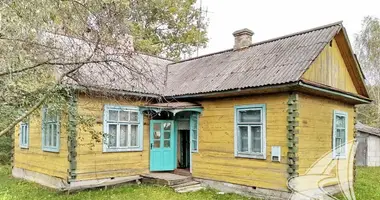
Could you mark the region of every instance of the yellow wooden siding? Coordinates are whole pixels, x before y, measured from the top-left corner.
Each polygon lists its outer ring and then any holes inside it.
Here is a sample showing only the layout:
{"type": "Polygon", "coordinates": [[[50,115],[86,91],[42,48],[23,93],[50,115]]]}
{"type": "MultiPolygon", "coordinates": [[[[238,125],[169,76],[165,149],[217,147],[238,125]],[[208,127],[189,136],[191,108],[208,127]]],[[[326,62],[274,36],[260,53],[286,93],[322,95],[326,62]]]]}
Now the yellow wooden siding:
{"type": "Polygon", "coordinates": [[[204,110],[199,119],[199,153],[194,153],[192,158],[193,176],[206,179],[216,180],[257,187],[286,190],[287,174],[287,128],[287,106],[288,94],[277,94],[275,95],[267,95],[211,100],[199,102],[203,105],[204,110]],[[266,136],[267,145],[266,154],[266,160],[253,159],[247,158],[235,158],[234,153],[234,106],[239,105],[250,105],[252,104],[266,104],[267,115],[266,136]],[[271,146],[281,146],[281,163],[272,162],[270,157],[271,153],[271,146]]]}
{"type": "Polygon", "coordinates": [[[323,84],[342,90],[356,94],[358,93],[352,80],[342,56],[335,40],[335,38],[332,42],[332,46],[330,48],[330,44],[327,44],[325,48],[312,64],[309,68],[304,74],[302,78],[311,81],[323,84]]]}
{"type": "Polygon", "coordinates": [[[15,167],[37,172],[64,179],[67,179],[67,171],[69,164],[67,158],[68,153],[67,148],[67,131],[66,127],[67,121],[67,116],[61,116],[60,127],[60,148],[59,153],[53,152],[47,152],[42,150],[42,124],[41,126],[42,119],[41,115],[39,116],[35,115],[30,118],[29,124],[29,149],[21,149],[19,145],[19,131],[20,125],[17,125],[15,131],[15,138],[14,165],[15,167]]]}
{"type": "MultiPolygon", "coordinates": [[[[78,135],[77,160],[77,180],[85,180],[105,178],[109,177],[128,176],[141,174],[149,172],[149,119],[144,116],[144,126],[143,151],[139,152],[113,152],[103,153],[103,142],[98,143],[94,142],[91,138],[92,135],[88,132],[78,127],[78,135]]],[[[94,97],[80,96],[78,99],[78,114],[81,115],[96,117],[97,122],[94,126],[95,131],[103,132],[103,113],[105,104],[114,105],[124,105],[129,106],[140,105],[143,103],[139,101],[131,101],[119,99],[99,98],[94,97]]]]}
{"type": "MultiPolygon", "coordinates": [[[[332,150],[333,120],[333,115],[334,109],[348,113],[348,142],[353,141],[354,125],[354,118],[355,114],[353,105],[345,104],[341,102],[321,97],[313,96],[304,94],[300,94],[299,99],[299,134],[297,135],[299,139],[299,172],[301,176],[317,161],[332,150]]],[[[322,168],[327,166],[318,166],[322,168]]]]}

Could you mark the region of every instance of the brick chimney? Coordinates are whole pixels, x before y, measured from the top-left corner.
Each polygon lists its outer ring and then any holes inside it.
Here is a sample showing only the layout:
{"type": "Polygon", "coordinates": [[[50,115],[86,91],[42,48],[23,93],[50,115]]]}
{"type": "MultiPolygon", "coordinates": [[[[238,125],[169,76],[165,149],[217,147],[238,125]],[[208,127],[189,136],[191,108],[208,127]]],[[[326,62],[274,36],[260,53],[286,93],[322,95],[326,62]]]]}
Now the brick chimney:
{"type": "Polygon", "coordinates": [[[238,30],[234,32],[233,31],[233,35],[235,39],[234,50],[237,50],[248,47],[249,46],[252,44],[252,37],[254,33],[249,29],[245,28],[245,29],[238,30]]]}

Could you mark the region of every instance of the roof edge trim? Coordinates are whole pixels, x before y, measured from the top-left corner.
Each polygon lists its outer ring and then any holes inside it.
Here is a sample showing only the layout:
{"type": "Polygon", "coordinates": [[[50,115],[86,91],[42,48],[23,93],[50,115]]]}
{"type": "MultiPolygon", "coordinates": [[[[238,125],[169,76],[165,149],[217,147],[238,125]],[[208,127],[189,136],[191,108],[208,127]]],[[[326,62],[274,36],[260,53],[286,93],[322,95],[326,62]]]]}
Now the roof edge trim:
{"type": "Polygon", "coordinates": [[[333,89],[334,88],[323,87],[311,84],[312,83],[306,83],[301,80],[300,82],[299,80],[299,86],[311,89],[316,90],[334,95],[340,96],[346,98],[357,101],[363,103],[370,103],[371,101],[371,100],[365,97],[359,96],[353,94],[347,93],[333,89]]]}

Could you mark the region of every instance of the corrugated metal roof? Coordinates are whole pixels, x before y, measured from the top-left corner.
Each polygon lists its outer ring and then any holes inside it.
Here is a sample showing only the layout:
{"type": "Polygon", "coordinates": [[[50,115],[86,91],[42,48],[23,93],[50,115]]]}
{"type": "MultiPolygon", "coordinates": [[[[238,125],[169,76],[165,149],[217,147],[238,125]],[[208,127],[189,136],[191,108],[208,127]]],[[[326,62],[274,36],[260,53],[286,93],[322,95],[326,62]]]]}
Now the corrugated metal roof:
{"type": "Polygon", "coordinates": [[[358,123],[355,126],[355,127],[358,131],[374,135],[380,136],[380,130],[379,128],[375,128],[361,123],[360,122],[356,122],[358,123]]]}
{"type": "Polygon", "coordinates": [[[335,36],[342,27],[342,22],[336,23],[308,30],[261,42],[254,44],[247,48],[235,51],[232,49],[183,61],[168,65],[167,85],[164,91],[164,96],[173,96],[222,91],[234,89],[239,89],[281,84],[299,81],[302,75],[323,49],[326,44],[335,36]]]}
{"type": "MultiPolygon", "coordinates": [[[[112,90],[136,93],[161,95],[165,87],[166,75],[166,66],[173,61],[153,56],[148,55],[141,53],[131,51],[129,47],[123,48],[117,48],[100,45],[96,46],[101,50],[97,51],[95,55],[92,55],[95,48],[93,43],[72,37],[50,33],[44,33],[41,37],[41,42],[51,42],[55,47],[61,51],[63,56],[61,60],[67,63],[71,63],[81,62],[86,63],[73,73],[63,79],[63,84],[82,88],[87,88],[103,90],[112,90]],[[89,58],[91,55],[91,59],[85,61],[85,58],[89,58]]],[[[61,65],[57,67],[57,74],[61,74],[73,69],[78,65],[61,65]]]]}
{"type": "Polygon", "coordinates": [[[106,64],[87,64],[79,69],[75,74],[71,75],[70,79],[66,79],[66,84],[75,85],[91,88],[120,91],[159,95],[163,93],[163,89],[165,86],[165,81],[166,67],[171,61],[152,56],[145,55],[140,53],[134,53],[127,57],[121,57],[112,59],[113,61],[106,64]]]}

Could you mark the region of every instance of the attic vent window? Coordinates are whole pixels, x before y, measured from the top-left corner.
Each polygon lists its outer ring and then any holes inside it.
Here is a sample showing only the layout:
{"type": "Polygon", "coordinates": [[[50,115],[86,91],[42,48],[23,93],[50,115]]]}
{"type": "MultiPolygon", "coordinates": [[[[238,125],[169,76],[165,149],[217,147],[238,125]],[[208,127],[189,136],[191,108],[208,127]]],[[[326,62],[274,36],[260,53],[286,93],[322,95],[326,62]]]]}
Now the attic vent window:
{"type": "Polygon", "coordinates": [[[334,42],[330,41],[329,46],[332,47],[333,43],[334,42]]]}

